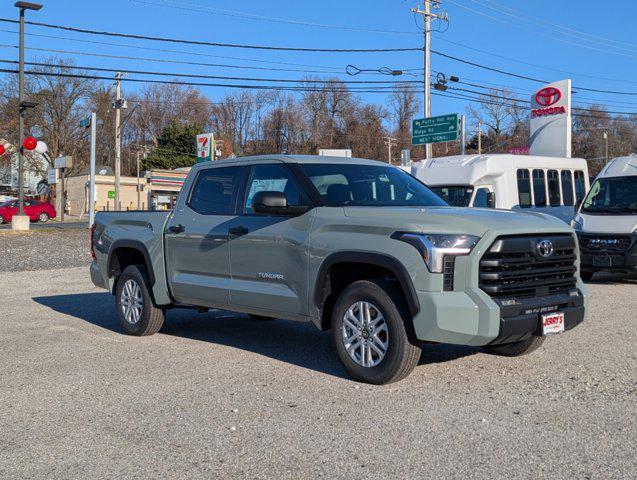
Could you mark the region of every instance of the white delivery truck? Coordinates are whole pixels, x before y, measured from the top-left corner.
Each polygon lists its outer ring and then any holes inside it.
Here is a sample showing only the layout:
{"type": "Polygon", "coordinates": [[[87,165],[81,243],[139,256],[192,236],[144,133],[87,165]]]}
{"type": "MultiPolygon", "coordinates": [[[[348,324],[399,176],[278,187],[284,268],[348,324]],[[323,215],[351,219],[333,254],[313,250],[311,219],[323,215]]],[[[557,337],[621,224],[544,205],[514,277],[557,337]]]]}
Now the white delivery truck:
{"type": "Polygon", "coordinates": [[[410,173],[433,189],[452,205],[541,212],[555,216],[569,223],[574,218],[576,202],[583,200],[589,185],[587,164],[585,159],[504,154],[478,154],[441,157],[414,163],[410,173]]]}
{"type": "Polygon", "coordinates": [[[637,272],[637,155],[633,154],[629,156],[615,158],[604,167],[595,180],[588,194],[582,203],[572,224],[578,235],[581,254],[581,277],[589,280],[597,270],[624,273],[637,272]]]}

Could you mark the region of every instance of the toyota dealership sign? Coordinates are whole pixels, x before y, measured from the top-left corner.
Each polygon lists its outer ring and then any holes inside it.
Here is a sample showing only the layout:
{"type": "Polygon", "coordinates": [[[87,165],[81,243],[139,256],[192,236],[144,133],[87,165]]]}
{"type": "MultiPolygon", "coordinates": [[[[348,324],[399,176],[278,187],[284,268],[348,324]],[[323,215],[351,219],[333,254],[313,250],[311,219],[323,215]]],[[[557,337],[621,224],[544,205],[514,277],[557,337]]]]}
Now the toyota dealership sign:
{"type": "Polygon", "coordinates": [[[571,157],[572,120],[571,113],[571,80],[567,79],[544,86],[531,96],[530,137],[530,155],[571,157]]]}

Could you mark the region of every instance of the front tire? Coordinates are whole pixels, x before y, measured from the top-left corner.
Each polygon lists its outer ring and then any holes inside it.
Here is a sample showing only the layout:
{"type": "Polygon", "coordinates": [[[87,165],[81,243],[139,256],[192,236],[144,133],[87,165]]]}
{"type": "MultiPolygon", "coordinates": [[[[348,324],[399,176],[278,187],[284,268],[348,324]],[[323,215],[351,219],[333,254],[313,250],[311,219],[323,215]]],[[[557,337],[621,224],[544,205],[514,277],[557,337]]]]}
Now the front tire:
{"type": "Polygon", "coordinates": [[[485,346],[484,349],[488,352],[497,355],[511,357],[519,356],[529,354],[538,349],[545,341],[545,337],[534,336],[529,339],[517,342],[499,345],[495,345],[485,346]]]}
{"type": "Polygon", "coordinates": [[[0,216],[0,225],[4,223],[5,221],[4,217],[1,215],[0,216]]]}
{"type": "Polygon", "coordinates": [[[41,212],[38,216],[37,220],[41,223],[46,223],[49,219],[50,218],[48,214],[45,212],[41,212]]]}
{"type": "Polygon", "coordinates": [[[338,356],[348,374],[358,381],[375,384],[386,384],[403,379],[416,367],[421,355],[421,349],[416,339],[411,320],[404,312],[398,291],[387,282],[381,281],[364,281],[355,282],[347,287],[337,299],[332,312],[332,340],[338,356]]]}
{"type": "Polygon", "coordinates": [[[121,326],[125,333],[134,336],[144,336],[156,334],[164,324],[164,311],[154,306],[149,287],[148,275],[145,267],[141,265],[132,265],[125,268],[118,280],[116,290],[116,307],[121,326]]]}

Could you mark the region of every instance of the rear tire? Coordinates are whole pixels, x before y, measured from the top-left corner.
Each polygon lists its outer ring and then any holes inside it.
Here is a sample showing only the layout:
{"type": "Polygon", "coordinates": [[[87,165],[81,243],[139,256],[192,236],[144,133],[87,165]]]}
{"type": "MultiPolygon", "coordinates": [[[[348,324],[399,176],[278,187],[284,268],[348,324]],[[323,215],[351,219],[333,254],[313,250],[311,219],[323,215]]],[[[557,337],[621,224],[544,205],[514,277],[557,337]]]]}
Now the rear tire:
{"type": "Polygon", "coordinates": [[[513,357],[529,354],[538,349],[545,341],[545,337],[534,336],[529,339],[517,342],[499,345],[484,346],[484,349],[489,353],[502,356],[513,357]]]}
{"type": "Polygon", "coordinates": [[[121,326],[125,333],[134,336],[146,336],[156,334],[164,324],[164,311],[154,306],[153,300],[149,288],[149,278],[146,268],[141,265],[132,265],[125,268],[117,282],[116,293],[116,307],[121,326]]]}
{"type": "Polygon", "coordinates": [[[275,317],[261,316],[263,315],[248,314],[249,318],[254,321],[264,322],[267,321],[272,321],[276,319],[275,317]]]}
{"type": "Polygon", "coordinates": [[[46,223],[49,219],[49,215],[45,212],[41,212],[38,216],[37,221],[41,223],[46,223]]]}
{"type": "Polygon", "coordinates": [[[580,276],[583,281],[587,281],[591,280],[594,274],[594,272],[590,271],[581,271],[580,274],[580,276]]]}
{"type": "Polygon", "coordinates": [[[332,338],[334,347],[341,362],[350,376],[359,381],[374,384],[386,384],[403,379],[416,367],[421,355],[421,349],[416,338],[411,320],[403,306],[397,289],[387,282],[376,280],[364,280],[352,283],[341,294],[336,301],[332,313],[332,338]]]}
{"type": "Polygon", "coordinates": [[[4,223],[4,221],[5,221],[3,216],[1,214],[0,217],[0,225],[4,223]]]}

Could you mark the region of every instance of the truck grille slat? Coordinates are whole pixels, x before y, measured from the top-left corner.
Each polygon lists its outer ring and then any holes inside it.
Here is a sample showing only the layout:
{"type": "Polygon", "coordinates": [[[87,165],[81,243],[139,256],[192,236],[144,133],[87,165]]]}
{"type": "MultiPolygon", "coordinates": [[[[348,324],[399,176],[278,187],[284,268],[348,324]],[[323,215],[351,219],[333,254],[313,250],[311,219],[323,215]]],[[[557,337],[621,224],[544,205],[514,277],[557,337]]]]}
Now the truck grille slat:
{"type": "Polygon", "coordinates": [[[480,263],[479,284],[481,289],[493,297],[531,297],[565,293],[574,288],[576,284],[576,260],[575,241],[571,235],[562,235],[532,236],[511,236],[499,237],[483,256],[480,263]],[[555,247],[554,253],[547,257],[542,257],[537,250],[537,243],[545,239],[550,240],[555,247]]]}

